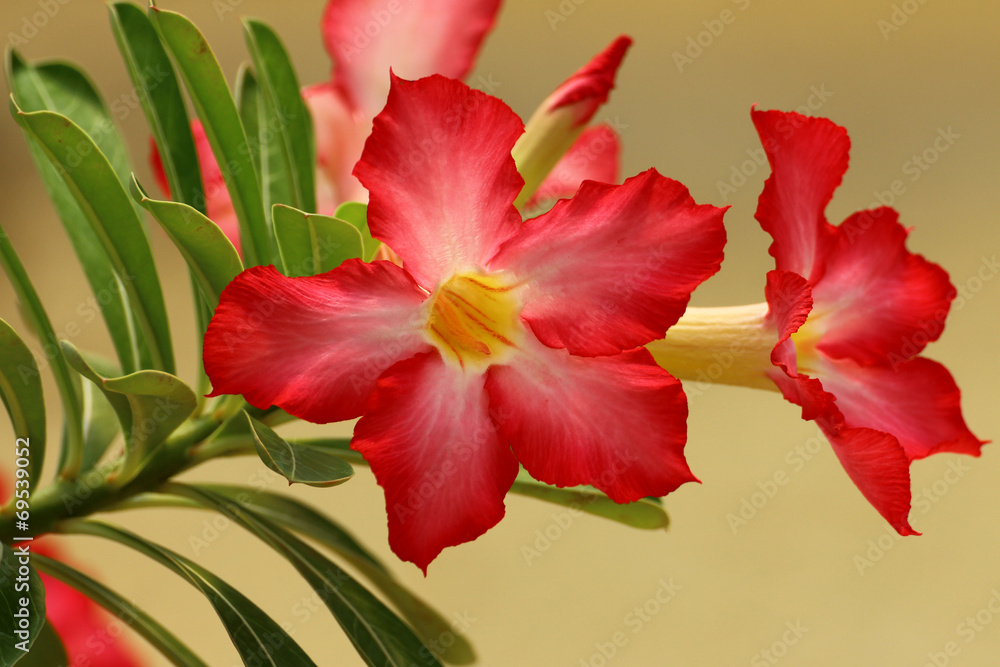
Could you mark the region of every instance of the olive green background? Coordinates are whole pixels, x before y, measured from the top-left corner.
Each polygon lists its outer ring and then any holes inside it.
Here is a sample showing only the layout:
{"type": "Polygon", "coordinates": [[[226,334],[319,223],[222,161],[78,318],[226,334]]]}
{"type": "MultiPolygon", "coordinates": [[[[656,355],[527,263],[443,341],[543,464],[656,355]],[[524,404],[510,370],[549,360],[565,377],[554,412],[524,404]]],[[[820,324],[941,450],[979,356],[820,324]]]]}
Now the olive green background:
{"type": "MultiPolygon", "coordinates": [[[[850,482],[816,428],[774,392],[688,385],[690,406],[688,460],[703,484],[688,484],[665,499],[673,522],[668,532],[643,532],[520,497],[509,497],[507,518],[483,538],[440,555],[426,577],[387,550],[382,492],[366,469],[340,488],[290,490],[332,513],[389,562],[395,572],[455,623],[476,645],[482,665],[945,665],[993,665],[1000,659],[1000,464],[992,444],[979,460],[947,454],[913,464],[913,524],[924,536],[899,539],[850,482]],[[732,524],[742,505],[760,505],[745,524],[732,524]]],[[[758,144],[749,116],[751,105],[781,109],[806,107],[847,127],[852,140],[851,167],[827,214],[836,223],[902,181],[894,205],[913,232],[908,246],[942,265],[965,294],[956,304],[942,338],[927,353],[948,366],[962,389],[966,421],[981,439],[998,437],[999,230],[997,223],[1000,55],[1000,4],[991,2],[910,0],[646,2],[595,0],[509,0],[471,78],[526,116],[561,80],[622,32],[635,39],[609,104],[597,116],[616,121],[624,143],[624,176],[652,167],[688,185],[698,203],[730,204],[725,268],[695,293],[695,305],[728,305],[762,301],[768,239],[752,217],[766,170],[751,161],[758,144]],[[911,160],[922,155],[933,162],[923,171],[911,160]]],[[[222,573],[285,624],[321,665],[361,665],[334,622],[292,568],[236,527],[214,527],[212,514],[140,511],[112,518],[222,573]]],[[[48,306],[57,332],[81,328],[72,341],[80,347],[111,350],[98,321],[84,323],[78,310],[90,296],[14,122],[0,117],[0,216],[48,306]]],[[[59,57],[77,62],[92,75],[109,104],[117,101],[140,180],[153,188],[146,161],[147,133],[112,38],[104,5],[93,0],[5,0],[0,7],[0,38],[24,31],[46,4],[60,8],[20,49],[28,59],[59,57]]],[[[239,663],[220,624],[194,589],[161,568],[109,543],[76,537],[64,541],[74,558],[161,619],[215,667],[239,663]]],[[[231,78],[246,56],[238,15],[263,17],[285,38],[304,84],[327,79],[330,65],[318,35],[322,1],[162,0],[161,6],[187,13],[204,30],[231,78]]],[[[186,271],[168,239],[153,231],[184,376],[194,369],[186,271]]],[[[285,489],[285,484],[252,459],[216,462],[190,476],[285,489]]],[[[0,279],[0,315],[24,330],[9,286],[0,279]]],[[[350,426],[298,427],[302,433],[347,434],[350,426]]],[[[0,447],[13,446],[13,434],[3,421],[0,447]]],[[[48,384],[49,411],[59,410],[54,387],[48,384]]],[[[149,652],[141,640],[125,631],[136,650],[149,652]]],[[[122,625],[109,620],[108,633],[122,633],[122,625]]],[[[149,665],[166,664],[150,652],[149,665]]]]}

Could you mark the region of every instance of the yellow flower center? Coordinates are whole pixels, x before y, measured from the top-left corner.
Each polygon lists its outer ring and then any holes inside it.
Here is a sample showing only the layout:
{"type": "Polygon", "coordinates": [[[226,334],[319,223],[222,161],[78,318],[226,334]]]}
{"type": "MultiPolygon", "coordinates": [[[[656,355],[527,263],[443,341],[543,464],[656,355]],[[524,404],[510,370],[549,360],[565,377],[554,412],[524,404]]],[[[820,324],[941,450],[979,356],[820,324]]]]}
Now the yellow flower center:
{"type": "Polygon", "coordinates": [[[463,273],[455,275],[439,286],[430,299],[430,313],[427,325],[428,336],[446,361],[469,370],[482,370],[490,365],[503,362],[520,343],[524,332],[519,316],[522,305],[512,282],[502,274],[463,273]]]}

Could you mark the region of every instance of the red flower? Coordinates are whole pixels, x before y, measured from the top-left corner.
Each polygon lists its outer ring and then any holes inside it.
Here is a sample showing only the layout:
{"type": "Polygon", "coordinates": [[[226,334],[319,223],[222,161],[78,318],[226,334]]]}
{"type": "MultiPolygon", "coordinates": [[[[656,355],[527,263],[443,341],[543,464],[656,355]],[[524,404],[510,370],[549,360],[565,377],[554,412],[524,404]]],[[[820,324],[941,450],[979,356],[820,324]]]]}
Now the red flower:
{"type": "MultiPolygon", "coordinates": [[[[367,192],[352,173],[371,128],[372,120],[385,103],[390,81],[390,69],[403,78],[414,79],[436,73],[461,80],[470,71],[486,33],[492,28],[501,0],[408,0],[390,9],[388,5],[367,0],[329,0],[322,19],[323,41],[334,65],[331,81],[303,88],[303,95],[312,116],[317,154],[316,194],[317,212],[332,216],[340,204],[350,201],[367,201],[367,192]]],[[[610,127],[603,125],[584,131],[575,145],[579,147],[554,178],[541,186],[546,199],[572,195],[585,177],[613,183],[618,179],[618,137],[610,127]]],[[[231,241],[239,248],[238,222],[225,183],[200,121],[193,121],[192,128],[205,190],[207,216],[222,228],[231,241]]],[[[589,73],[591,91],[579,91],[603,102],[613,83],[614,73],[630,40],[619,39],[608,52],[617,52],[617,60],[606,62],[606,51],[592,61],[601,64],[599,71],[589,73]]],[[[151,156],[152,169],[163,191],[169,193],[166,176],[154,144],[151,156]]],[[[593,103],[587,121],[600,104],[593,103]]],[[[569,81],[579,81],[579,72],[569,81]]]]}
{"type": "Polygon", "coordinates": [[[867,499],[901,535],[916,533],[907,521],[911,502],[909,462],[942,451],[978,456],[983,443],[970,432],[961,414],[959,389],[944,365],[916,355],[940,335],[955,291],[943,269],[904,248],[908,231],[898,223],[895,210],[882,208],[854,213],[837,227],[827,222],[824,211],[848,166],[849,140],[845,130],[826,119],[806,117],[796,113],[753,110],[752,116],[773,170],[760,197],[756,218],[774,240],[769,250],[777,265],[767,276],[766,305],[724,309],[692,309],[663,342],[650,346],[658,360],[681,377],[698,378],[698,367],[704,368],[707,354],[696,362],[698,341],[714,335],[712,351],[725,349],[725,335],[741,337],[736,358],[715,381],[761,387],[773,382],[788,400],[802,407],[802,418],[817,421],[846,471],[867,499]]]}
{"type": "Polygon", "coordinates": [[[693,478],[684,459],[686,401],[678,381],[658,367],[642,345],[660,336],[682,315],[692,289],[718,269],[725,239],[721,209],[694,204],[685,187],[650,170],[617,186],[586,181],[575,198],[558,202],[548,214],[523,222],[513,203],[524,185],[510,152],[524,125],[504,103],[455,81],[435,75],[412,83],[394,78],[385,109],[376,119],[355,174],[370,192],[369,220],[372,233],[399,253],[403,263],[351,261],[316,277],[284,278],[272,267],[254,267],[240,274],[224,292],[205,339],[204,360],[216,394],[237,393],[259,408],[275,405],[312,422],[328,422],[361,416],[351,445],[364,455],[385,490],[391,545],[397,554],[424,569],[443,548],[476,538],[503,518],[504,498],[521,464],[538,479],[560,486],[592,484],[620,503],[666,494],[693,478]]]}

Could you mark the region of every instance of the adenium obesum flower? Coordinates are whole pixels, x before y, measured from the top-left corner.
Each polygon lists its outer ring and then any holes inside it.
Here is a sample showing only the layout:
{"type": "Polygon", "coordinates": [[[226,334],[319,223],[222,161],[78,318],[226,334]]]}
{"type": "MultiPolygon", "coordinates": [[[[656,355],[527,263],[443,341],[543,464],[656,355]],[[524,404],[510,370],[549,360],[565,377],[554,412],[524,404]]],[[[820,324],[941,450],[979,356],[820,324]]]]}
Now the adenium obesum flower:
{"type": "Polygon", "coordinates": [[[270,266],[243,271],[224,291],[204,341],[204,363],[216,394],[240,394],[257,407],[276,405],[308,421],[323,423],[359,417],[351,446],[364,456],[385,491],[391,548],[424,570],[443,548],[475,539],[503,518],[505,497],[521,464],[537,479],[560,486],[593,484],[619,503],[666,494],[694,478],[684,459],[686,400],[677,380],[658,366],[642,345],[660,337],[680,317],[694,288],[719,269],[725,237],[721,208],[694,204],[685,187],[650,170],[615,186],[586,181],[573,199],[559,201],[549,212],[524,222],[513,203],[524,185],[510,152],[525,127],[503,102],[448,78],[434,76],[411,82],[394,78],[385,108],[377,117],[355,173],[371,194],[368,211],[371,233],[399,253],[403,263],[350,261],[316,277],[285,278],[270,266]]]}
{"type": "MultiPolygon", "coordinates": [[[[365,0],[329,0],[322,19],[323,41],[334,65],[331,81],[303,88],[303,96],[312,116],[317,158],[316,187],[317,213],[333,215],[340,204],[350,201],[367,202],[367,191],[352,173],[372,125],[372,120],[384,104],[389,87],[390,67],[401,78],[415,79],[437,73],[462,80],[471,70],[483,40],[493,25],[501,0],[412,0],[387,6],[365,0]]],[[[549,130],[525,135],[559,139],[558,155],[550,151],[542,157],[528,152],[519,163],[544,179],[555,163],[536,164],[543,158],[562,156],[572,144],[573,150],[533,201],[573,195],[583,179],[617,182],[619,169],[619,139],[606,123],[583,130],[613,86],[615,72],[631,40],[623,37],[565,82],[549,101],[561,97],[564,105],[574,105],[576,121],[561,134],[549,130]]],[[[200,121],[191,123],[206,197],[207,216],[224,231],[239,249],[239,226],[225,182],[200,121]]],[[[163,192],[170,193],[166,175],[154,144],[151,156],[152,169],[163,192]]],[[[533,194],[541,179],[523,193],[525,202],[533,194]]]]}
{"type": "Polygon", "coordinates": [[[752,117],[773,170],[759,199],[756,218],[774,240],[769,251],[777,265],[766,277],[766,303],[730,308],[691,308],[663,340],[648,346],[659,362],[680,378],[779,389],[786,399],[802,407],[802,418],[818,423],[851,479],[875,508],[901,535],[916,534],[908,522],[911,500],[909,462],[942,451],[978,456],[983,443],[970,432],[961,414],[959,389],[945,366],[918,355],[928,343],[940,337],[955,291],[944,269],[905,249],[908,230],[898,223],[896,211],[886,207],[854,213],[837,227],[827,222],[824,211],[848,166],[849,139],[845,130],[826,119],[781,112],[753,110],[752,117]]]}

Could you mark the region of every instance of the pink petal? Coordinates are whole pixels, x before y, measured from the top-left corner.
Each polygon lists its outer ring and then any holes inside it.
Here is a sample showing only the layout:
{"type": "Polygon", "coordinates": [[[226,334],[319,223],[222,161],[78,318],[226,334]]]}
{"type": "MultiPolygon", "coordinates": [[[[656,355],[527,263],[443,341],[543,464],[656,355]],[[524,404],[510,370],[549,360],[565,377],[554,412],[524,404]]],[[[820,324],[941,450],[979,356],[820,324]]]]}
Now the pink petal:
{"type": "Polygon", "coordinates": [[[333,82],[344,94],[346,99],[370,119],[383,107],[390,85],[390,68],[405,79],[416,79],[437,73],[452,78],[462,79],[471,68],[482,41],[492,27],[501,0],[404,0],[395,2],[382,0],[329,0],[323,17],[322,26],[325,45],[334,63],[333,82]]]}
{"type": "Polygon", "coordinates": [[[696,205],[684,186],[650,170],[614,186],[585,181],[574,199],[558,201],[551,211],[525,223],[518,234],[502,246],[489,268],[511,271],[519,281],[525,282],[523,317],[540,341],[551,347],[564,347],[574,354],[589,356],[615,354],[662,337],[683,313],[694,288],[717,271],[722,260],[726,233],[722,224],[723,209],[707,205],[696,205]]]}
{"type": "Polygon", "coordinates": [[[577,358],[566,351],[550,349],[528,339],[524,348],[510,364],[489,367],[486,386],[499,430],[509,441],[519,461],[537,479],[559,487],[591,484],[619,503],[634,501],[646,496],[664,496],[686,482],[695,480],[682,454],[686,439],[687,403],[678,380],[656,365],[649,352],[641,348],[610,357],[577,358]]]}
{"type": "Polygon", "coordinates": [[[434,351],[402,361],[385,371],[355,431],[352,447],[365,457],[385,492],[390,546],[401,559],[411,561],[424,571],[443,548],[474,540],[504,517],[504,497],[515,479],[519,465],[507,445],[500,440],[490,414],[483,374],[464,373],[443,362],[434,351]]]}
{"type": "Polygon", "coordinates": [[[373,129],[354,173],[370,193],[368,219],[372,234],[390,246],[402,259],[404,265],[418,283],[429,290],[456,270],[482,267],[504,240],[519,228],[521,219],[512,203],[524,184],[509,151],[524,128],[519,118],[502,101],[439,75],[413,82],[394,77],[386,108],[375,118],[373,129]]]}
{"type": "MultiPolygon", "coordinates": [[[[240,250],[239,224],[221,170],[213,154],[201,121],[195,120],[190,123],[194,140],[205,193],[205,205],[207,217],[217,224],[236,248],[240,250]]],[[[165,196],[171,196],[161,157],[155,144],[151,141],[150,163],[155,177],[165,196]]]]}
{"type": "Polygon", "coordinates": [[[204,364],[215,394],[242,394],[250,404],[262,409],[274,405],[310,422],[325,423],[359,416],[381,373],[395,362],[431,348],[422,335],[424,321],[419,311],[426,296],[403,270],[388,262],[367,263],[350,259],[335,270],[313,277],[285,278],[272,266],[253,267],[239,274],[223,292],[204,341],[204,364]]]}
{"type": "Polygon", "coordinates": [[[333,215],[340,204],[350,201],[367,202],[368,193],[351,172],[361,155],[365,140],[371,131],[371,119],[352,110],[335,87],[327,83],[304,88],[302,92],[312,118],[317,156],[317,181],[316,186],[317,212],[324,215],[333,215]]]}
{"type": "Polygon", "coordinates": [[[908,519],[911,503],[909,461],[896,439],[887,433],[865,428],[845,428],[838,432],[823,428],[847,474],[866,498],[900,535],[920,535],[909,524],[908,519]]]}
{"type": "Polygon", "coordinates": [[[754,109],[752,117],[773,170],[760,196],[755,217],[774,240],[768,252],[776,259],[776,269],[796,272],[814,284],[817,270],[823,269],[814,263],[832,230],[824,215],[825,209],[847,168],[850,143],[845,130],[826,119],[807,117],[794,112],[760,111],[754,109]]]}
{"type": "Polygon", "coordinates": [[[952,377],[943,365],[921,356],[892,367],[860,365],[848,359],[836,360],[824,359],[815,371],[825,389],[836,396],[837,405],[849,427],[865,427],[889,433],[897,439],[910,460],[941,452],[951,452],[979,456],[983,442],[971,433],[962,416],[960,404],[960,391],[952,377]]]}
{"type": "Polygon", "coordinates": [[[550,113],[565,107],[573,107],[574,124],[578,126],[589,122],[598,109],[606,102],[609,94],[614,86],[616,74],[625,55],[632,43],[632,39],[627,36],[619,36],[615,41],[566,80],[546,101],[542,106],[550,113]]]}
{"type": "Polygon", "coordinates": [[[824,257],[825,271],[821,279],[814,284],[815,314],[822,318],[823,334],[817,348],[826,355],[836,358],[849,357],[863,364],[882,363],[887,359],[902,361],[918,354],[928,342],[936,340],[942,333],[950,304],[956,293],[943,269],[906,249],[907,230],[897,222],[897,213],[888,207],[854,214],[836,229],[824,257]]]}
{"type": "Polygon", "coordinates": [[[528,208],[553,200],[572,197],[585,179],[612,184],[619,181],[621,147],[619,137],[609,125],[602,124],[586,129],[542,183],[527,205],[528,208]]]}

